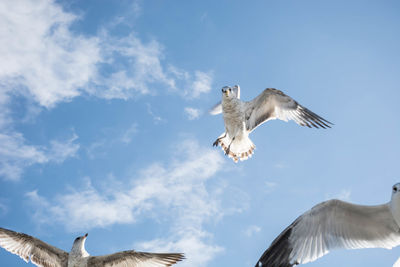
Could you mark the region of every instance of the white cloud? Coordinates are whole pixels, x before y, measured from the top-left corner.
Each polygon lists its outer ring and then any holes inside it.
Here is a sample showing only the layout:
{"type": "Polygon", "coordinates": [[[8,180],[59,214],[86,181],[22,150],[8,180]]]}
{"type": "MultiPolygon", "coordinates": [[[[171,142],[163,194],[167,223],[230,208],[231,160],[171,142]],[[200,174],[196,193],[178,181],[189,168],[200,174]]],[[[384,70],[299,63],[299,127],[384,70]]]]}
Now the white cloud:
{"type": "Polygon", "coordinates": [[[32,2],[33,1],[16,0],[18,1],[0,1],[0,25],[3,30],[0,33],[0,41],[2,45],[0,51],[0,81],[9,90],[35,99],[41,106],[50,107],[61,101],[67,101],[80,94],[82,89],[96,72],[96,64],[101,59],[98,47],[98,39],[80,36],[72,33],[68,28],[77,18],[74,14],[64,12],[60,6],[50,1],[44,0],[32,2]]]}
{"type": "MultiPolygon", "coordinates": [[[[236,209],[231,207],[221,207],[221,199],[227,190],[221,187],[221,183],[212,185],[208,181],[214,177],[222,168],[224,159],[217,151],[200,147],[196,142],[186,140],[180,146],[175,157],[165,165],[158,163],[152,164],[138,173],[137,178],[123,184],[131,186],[121,188],[121,184],[108,182],[105,189],[96,189],[89,183],[82,189],[71,189],[65,194],[56,196],[50,201],[40,195],[35,191],[26,194],[35,207],[34,216],[38,222],[43,223],[55,222],[63,224],[70,230],[74,231],[118,224],[133,223],[144,218],[151,218],[155,216],[171,227],[165,237],[136,243],[140,248],[155,250],[162,248],[167,251],[174,250],[184,251],[188,258],[182,266],[202,266],[224,248],[213,244],[213,235],[206,230],[207,223],[216,222],[236,209]],[[43,222],[40,218],[46,218],[43,222]]],[[[222,182],[222,187],[227,186],[222,182]]]]}
{"type": "Polygon", "coordinates": [[[65,160],[70,157],[75,157],[76,154],[80,147],[81,146],[77,143],[74,142],[79,138],[76,134],[72,134],[74,135],[70,138],[64,141],[54,140],[50,141],[50,149],[48,153],[47,154],[47,158],[48,156],[49,160],[53,161],[57,163],[61,163],[65,160]]]}
{"type": "Polygon", "coordinates": [[[187,95],[188,93],[190,98],[195,98],[199,97],[201,93],[207,93],[211,90],[212,76],[210,73],[205,73],[200,71],[196,71],[195,74],[195,79],[192,84],[191,89],[187,91],[187,95]]]}
{"type": "Polygon", "coordinates": [[[194,76],[188,72],[170,65],[168,68],[168,72],[172,74],[176,79],[176,83],[181,82],[183,83],[182,87],[186,89],[182,92],[185,97],[190,99],[197,98],[202,94],[210,92],[211,88],[212,80],[213,82],[212,72],[207,73],[200,71],[195,71],[194,76]]]}
{"type": "MultiPolygon", "coordinates": [[[[183,266],[205,266],[207,262],[213,259],[216,255],[224,250],[224,248],[218,245],[206,244],[205,241],[210,238],[210,234],[206,232],[191,229],[192,231],[179,233],[176,237],[165,240],[166,239],[155,239],[150,241],[144,242],[140,242],[134,245],[134,247],[138,247],[140,251],[141,250],[158,252],[156,251],[184,251],[186,259],[178,265],[183,266]]],[[[189,231],[186,228],[185,231],[189,231]]]]}
{"type": "MultiPolygon", "coordinates": [[[[200,71],[194,73],[195,78],[186,71],[187,75],[180,76],[177,72],[171,71],[174,67],[165,69],[163,65],[164,58],[162,45],[156,41],[144,42],[134,34],[122,37],[111,36],[106,29],[99,29],[100,34],[96,36],[80,35],[70,27],[78,20],[82,18],[72,13],[64,11],[61,5],[51,0],[17,0],[15,1],[0,1],[0,61],[0,137],[4,142],[0,152],[0,175],[15,180],[21,176],[23,168],[34,164],[52,161],[60,162],[79,148],[68,145],[69,151],[62,151],[62,147],[56,141],[47,147],[30,144],[23,135],[15,130],[11,114],[13,99],[20,97],[27,99],[29,105],[25,106],[29,115],[20,121],[32,120],[32,114],[37,115],[43,107],[49,109],[61,102],[71,101],[75,97],[85,94],[107,99],[128,99],[140,94],[157,94],[157,88],[165,88],[184,95],[185,90],[179,90],[175,84],[180,83],[191,84],[193,88],[193,96],[208,92],[211,81],[210,76],[200,71]],[[17,155],[11,152],[10,147],[21,153],[27,153],[17,155]],[[47,153],[52,150],[55,154],[51,155],[47,153]]],[[[133,1],[132,12],[137,15],[141,12],[139,2],[133,1]]],[[[162,122],[163,118],[156,116],[149,107],[149,112],[156,122],[162,122]]],[[[122,16],[116,21],[124,21],[122,16]]]]}
{"type": "Polygon", "coordinates": [[[185,109],[184,110],[189,120],[194,120],[198,118],[199,118],[199,117],[201,113],[202,112],[198,109],[190,107],[185,107],[185,109]]]}
{"type": "Polygon", "coordinates": [[[147,112],[153,119],[154,124],[156,124],[165,123],[166,121],[166,120],[159,116],[155,114],[155,112],[153,110],[152,106],[148,103],[146,104],[147,108],[147,112]]]}
{"type": "Polygon", "coordinates": [[[128,99],[138,94],[156,94],[155,89],[149,89],[149,85],[158,84],[170,89],[175,89],[175,82],[174,78],[169,76],[164,70],[161,61],[163,58],[163,49],[161,44],[154,40],[145,44],[133,34],[121,38],[117,38],[104,34],[101,39],[102,40],[101,47],[102,54],[104,58],[104,63],[99,66],[99,71],[92,81],[94,86],[89,88],[90,92],[100,97],[108,99],[117,98],[124,99],[128,99]],[[112,68],[111,74],[106,74],[102,71],[102,67],[112,68]]]}
{"type": "Polygon", "coordinates": [[[252,225],[248,227],[244,232],[244,233],[247,237],[251,237],[255,234],[261,231],[261,228],[259,226],[255,225],[252,225]]]}
{"type": "Polygon", "coordinates": [[[12,133],[8,134],[0,133],[0,176],[10,180],[17,180],[21,177],[24,168],[36,164],[42,164],[52,162],[61,163],[66,159],[75,155],[79,148],[79,144],[75,143],[77,137],[74,133],[73,137],[64,141],[54,140],[50,141],[50,145],[49,148],[41,146],[27,145],[25,140],[21,134],[17,133],[12,133]]]}
{"type": "Polygon", "coordinates": [[[123,134],[121,138],[121,141],[126,144],[127,144],[131,143],[132,139],[132,138],[138,131],[138,125],[135,123],[133,123],[123,134]]]}
{"type": "MultiPolygon", "coordinates": [[[[70,30],[71,25],[80,18],[72,13],[65,12],[60,5],[50,0],[39,0],[34,2],[27,0],[17,0],[12,2],[3,0],[0,4],[0,25],[3,30],[0,33],[0,82],[3,93],[9,94],[10,92],[34,99],[39,105],[49,108],[60,102],[67,101],[86,92],[103,98],[110,99],[114,98],[127,99],[132,97],[136,94],[154,94],[155,90],[148,87],[155,83],[176,91],[176,83],[182,80],[186,83],[191,83],[190,90],[191,98],[210,91],[212,78],[209,73],[197,71],[192,75],[171,65],[165,70],[162,63],[164,58],[162,45],[155,40],[145,43],[134,34],[123,37],[114,37],[108,34],[107,30],[103,29],[99,35],[91,37],[80,35],[70,30]]],[[[132,12],[136,13],[139,9],[138,2],[134,2],[132,6],[132,12]]]]}
{"type": "Polygon", "coordinates": [[[105,140],[99,140],[101,141],[96,141],[92,143],[87,147],[85,149],[88,157],[93,160],[99,156],[103,157],[106,155],[105,151],[103,151],[104,146],[105,148],[106,142],[105,140]]]}

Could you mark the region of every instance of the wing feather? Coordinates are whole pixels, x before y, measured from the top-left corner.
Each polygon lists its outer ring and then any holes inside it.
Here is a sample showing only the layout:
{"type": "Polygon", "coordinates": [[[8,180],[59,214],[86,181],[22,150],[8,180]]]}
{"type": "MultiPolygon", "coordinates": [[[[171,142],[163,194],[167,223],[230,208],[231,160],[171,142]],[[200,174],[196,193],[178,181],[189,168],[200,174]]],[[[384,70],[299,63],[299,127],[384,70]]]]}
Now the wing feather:
{"type": "Polygon", "coordinates": [[[299,217],[278,236],[260,258],[256,266],[272,266],[270,267],[292,266],[297,264],[311,262],[328,253],[331,249],[342,248],[351,249],[379,247],[388,249],[400,245],[400,236],[399,227],[393,218],[388,204],[376,206],[367,206],[357,205],[338,200],[330,200],[317,205],[299,217]]]}
{"type": "Polygon", "coordinates": [[[130,250],[102,256],[93,256],[88,259],[88,266],[95,267],[123,267],[127,266],[136,267],[162,267],[171,266],[176,263],[184,259],[184,255],[180,253],[155,253],[137,252],[133,250],[130,250]]]}
{"type": "Polygon", "coordinates": [[[6,250],[21,257],[25,262],[29,262],[29,260],[37,266],[46,267],[67,267],[68,261],[68,253],[62,250],[48,244],[38,239],[23,233],[18,233],[8,229],[0,228],[0,246],[6,250]]]}
{"type": "Polygon", "coordinates": [[[269,120],[278,119],[286,121],[291,120],[302,126],[306,126],[310,128],[314,127],[317,128],[330,128],[332,123],[328,121],[304,107],[299,104],[293,99],[277,89],[271,88],[267,88],[259,95],[251,101],[247,102],[244,102],[245,115],[246,121],[246,127],[248,131],[252,131],[261,124],[269,120]]]}
{"type": "Polygon", "coordinates": [[[209,111],[210,114],[212,115],[216,115],[222,113],[222,106],[221,102],[219,102],[213,106],[209,111]]]}

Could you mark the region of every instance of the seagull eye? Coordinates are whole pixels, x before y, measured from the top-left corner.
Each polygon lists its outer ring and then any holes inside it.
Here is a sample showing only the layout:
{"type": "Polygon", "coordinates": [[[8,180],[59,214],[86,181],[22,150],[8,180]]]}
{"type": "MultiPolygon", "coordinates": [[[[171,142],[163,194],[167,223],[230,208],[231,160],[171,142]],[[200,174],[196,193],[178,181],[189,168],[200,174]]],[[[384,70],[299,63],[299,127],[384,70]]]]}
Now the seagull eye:
{"type": "Polygon", "coordinates": [[[397,188],[395,187],[393,187],[393,191],[397,191],[397,188]]]}

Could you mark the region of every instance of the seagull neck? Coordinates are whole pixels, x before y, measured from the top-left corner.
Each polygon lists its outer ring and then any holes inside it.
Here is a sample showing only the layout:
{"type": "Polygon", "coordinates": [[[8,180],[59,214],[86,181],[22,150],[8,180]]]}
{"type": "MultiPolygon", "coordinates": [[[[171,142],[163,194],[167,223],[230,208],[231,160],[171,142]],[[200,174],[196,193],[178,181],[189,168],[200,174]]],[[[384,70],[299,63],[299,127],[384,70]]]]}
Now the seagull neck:
{"type": "Polygon", "coordinates": [[[71,250],[71,255],[73,255],[75,257],[80,257],[78,258],[85,257],[90,256],[90,255],[85,249],[85,241],[83,241],[78,244],[74,244],[74,245],[71,250]]]}
{"type": "Polygon", "coordinates": [[[232,97],[223,97],[222,100],[222,106],[224,111],[230,110],[234,110],[237,109],[237,106],[240,101],[239,99],[232,97]]]}

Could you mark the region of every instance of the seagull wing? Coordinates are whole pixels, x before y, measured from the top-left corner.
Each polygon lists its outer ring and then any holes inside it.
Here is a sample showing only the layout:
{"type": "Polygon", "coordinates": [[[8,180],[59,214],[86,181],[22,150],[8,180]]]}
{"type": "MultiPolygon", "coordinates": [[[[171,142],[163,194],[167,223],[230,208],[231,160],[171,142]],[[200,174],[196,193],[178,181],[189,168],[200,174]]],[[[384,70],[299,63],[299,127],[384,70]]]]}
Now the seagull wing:
{"type": "Polygon", "coordinates": [[[183,254],[179,253],[155,253],[137,252],[133,250],[130,250],[102,256],[93,256],[88,259],[88,266],[95,267],[134,267],[162,267],[171,266],[179,261],[183,260],[184,258],[183,254]]]}
{"type": "Polygon", "coordinates": [[[210,114],[212,115],[216,115],[222,113],[222,106],[221,102],[219,102],[213,106],[209,111],[210,114]]]}
{"type": "Polygon", "coordinates": [[[232,87],[232,90],[234,94],[236,97],[236,98],[240,99],[240,86],[238,85],[236,85],[232,87]]]}
{"type": "Polygon", "coordinates": [[[286,121],[291,120],[302,126],[320,128],[318,127],[326,128],[330,128],[329,124],[333,124],[299,104],[293,99],[277,89],[267,88],[259,95],[251,101],[247,102],[244,102],[246,125],[248,131],[253,131],[256,127],[269,120],[278,119],[286,121]]]}
{"type": "Polygon", "coordinates": [[[23,233],[18,233],[4,228],[0,228],[0,246],[8,251],[21,257],[24,261],[29,262],[29,260],[37,266],[46,267],[67,267],[68,261],[68,253],[62,250],[48,244],[38,239],[23,233]]]}
{"type": "Polygon", "coordinates": [[[330,200],[317,205],[299,217],[276,238],[260,258],[256,266],[287,267],[313,261],[326,254],[332,249],[339,248],[351,249],[380,247],[390,249],[393,247],[400,245],[400,238],[399,227],[393,217],[388,204],[376,206],[364,206],[352,204],[338,200],[330,200]]]}

